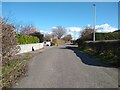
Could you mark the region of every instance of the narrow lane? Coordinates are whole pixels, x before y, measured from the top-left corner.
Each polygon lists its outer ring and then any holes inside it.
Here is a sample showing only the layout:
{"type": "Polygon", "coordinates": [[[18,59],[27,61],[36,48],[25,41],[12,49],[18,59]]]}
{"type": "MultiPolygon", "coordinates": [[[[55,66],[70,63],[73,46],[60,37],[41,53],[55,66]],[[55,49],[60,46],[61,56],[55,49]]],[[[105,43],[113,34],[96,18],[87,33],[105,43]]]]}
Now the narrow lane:
{"type": "Polygon", "coordinates": [[[19,85],[15,85],[14,88],[117,88],[118,86],[118,73],[117,69],[103,64],[95,60],[81,52],[76,49],[78,48],[71,46],[57,46],[59,47],[54,47],[47,50],[46,50],[33,58],[31,61],[29,65],[28,76],[20,80],[21,81],[17,84],[19,85]]]}

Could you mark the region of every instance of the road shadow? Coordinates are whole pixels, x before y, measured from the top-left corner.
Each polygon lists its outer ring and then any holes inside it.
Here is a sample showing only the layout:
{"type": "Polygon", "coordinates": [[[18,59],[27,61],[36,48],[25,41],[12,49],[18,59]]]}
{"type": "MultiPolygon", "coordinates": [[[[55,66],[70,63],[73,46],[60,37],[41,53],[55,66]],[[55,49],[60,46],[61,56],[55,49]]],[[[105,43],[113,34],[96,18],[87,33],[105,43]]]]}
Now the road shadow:
{"type": "Polygon", "coordinates": [[[113,68],[114,67],[115,69],[115,66],[103,63],[99,60],[98,59],[88,55],[78,49],[78,47],[74,46],[67,46],[64,48],[59,48],[62,49],[68,49],[74,51],[74,53],[75,53],[77,57],[79,57],[82,62],[87,65],[95,66],[104,67],[109,67],[113,68]]]}

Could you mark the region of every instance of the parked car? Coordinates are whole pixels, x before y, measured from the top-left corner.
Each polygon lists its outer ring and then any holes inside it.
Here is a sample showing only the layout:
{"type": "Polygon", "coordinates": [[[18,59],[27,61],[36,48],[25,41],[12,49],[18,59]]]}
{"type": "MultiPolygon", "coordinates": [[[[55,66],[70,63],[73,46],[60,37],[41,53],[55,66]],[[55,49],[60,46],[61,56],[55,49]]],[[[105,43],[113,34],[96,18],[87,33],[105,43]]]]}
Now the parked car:
{"type": "Polygon", "coordinates": [[[47,46],[51,46],[51,42],[49,41],[44,41],[44,45],[47,46]]]}

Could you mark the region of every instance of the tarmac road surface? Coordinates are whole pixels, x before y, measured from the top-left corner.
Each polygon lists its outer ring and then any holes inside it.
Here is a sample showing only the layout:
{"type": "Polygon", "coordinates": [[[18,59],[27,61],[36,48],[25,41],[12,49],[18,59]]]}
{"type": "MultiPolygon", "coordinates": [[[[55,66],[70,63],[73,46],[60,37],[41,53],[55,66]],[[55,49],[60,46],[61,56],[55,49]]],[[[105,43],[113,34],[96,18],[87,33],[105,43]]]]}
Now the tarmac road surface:
{"type": "Polygon", "coordinates": [[[76,46],[68,45],[64,45],[62,46],[58,46],[50,48],[45,50],[41,53],[37,54],[30,62],[29,65],[28,76],[25,77],[18,82],[18,85],[15,85],[14,88],[117,88],[118,86],[118,71],[117,69],[112,67],[112,66],[102,64],[102,63],[95,59],[89,56],[78,50],[76,46]]]}

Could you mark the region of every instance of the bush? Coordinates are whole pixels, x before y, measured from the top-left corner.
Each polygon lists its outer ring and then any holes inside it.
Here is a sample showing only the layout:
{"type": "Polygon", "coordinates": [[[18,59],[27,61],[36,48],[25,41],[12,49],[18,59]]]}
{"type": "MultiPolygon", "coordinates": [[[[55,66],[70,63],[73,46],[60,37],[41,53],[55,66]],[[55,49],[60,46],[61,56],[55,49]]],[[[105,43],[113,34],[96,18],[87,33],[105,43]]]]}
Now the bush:
{"type": "Polygon", "coordinates": [[[30,34],[32,36],[38,37],[39,39],[40,44],[42,41],[43,43],[43,34],[42,34],[39,32],[35,32],[30,34]]]}
{"type": "MultiPolygon", "coordinates": [[[[100,33],[96,32],[95,35],[96,40],[100,41],[103,40],[119,40],[120,38],[120,32],[116,32],[104,33],[100,33]]],[[[90,34],[82,37],[77,40],[78,44],[84,41],[92,41],[93,39],[93,33],[90,34]]]]}
{"type": "Polygon", "coordinates": [[[18,44],[28,44],[35,43],[39,43],[39,38],[35,37],[36,36],[31,36],[20,34],[16,34],[16,36],[18,40],[18,44]]]}
{"type": "Polygon", "coordinates": [[[52,42],[51,45],[54,46],[57,44],[54,42],[52,42]]]}
{"type": "Polygon", "coordinates": [[[17,39],[14,37],[16,36],[15,29],[12,25],[7,24],[3,22],[2,25],[2,54],[3,58],[6,58],[14,55],[19,52],[20,49],[17,45],[17,39]]]}
{"type": "Polygon", "coordinates": [[[117,54],[118,56],[118,52],[119,50],[117,49],[120,49],[119,46],[120,41],[102,41],[98,42],[87,42],[89,43],[85,42],[85,47],[87,47],[92,48],[95,52],[99,54],[103,53],[106,54],[104,53],[109,54],[110,52],[116,55],[117,54]]]}
{"type": "Polygon", "coordinates": [[[85,41],[87,42],[81,43],[83,44],[78,46],[82,47],[81,46],[83,47],[81,48],[85,50],[86,49],[92,50],[96,55],[99,55],[105,57],[107,59],[110,59],[108,60],[109,62],[110,63],[115,64],[119,64],[120,58],[119,52],[120,50],[120,44],[119,46],[120,42],[120,41],[103,41],[89,42],[85,41]]]}

